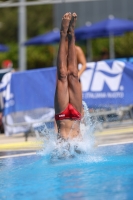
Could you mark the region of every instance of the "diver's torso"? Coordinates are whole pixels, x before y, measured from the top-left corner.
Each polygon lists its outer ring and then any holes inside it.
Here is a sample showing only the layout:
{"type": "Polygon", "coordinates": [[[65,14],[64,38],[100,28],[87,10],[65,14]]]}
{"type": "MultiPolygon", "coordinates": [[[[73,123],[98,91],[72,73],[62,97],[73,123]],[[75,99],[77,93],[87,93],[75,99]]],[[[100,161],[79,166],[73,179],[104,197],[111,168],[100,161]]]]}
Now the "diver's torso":
{"type": "Polygon", "coordinates": [[[59,135],[65,139],[68,139],[72,138],[71,139],[76,137],[80,135],[80,122],[81,121],[77,120],[63,119],[65,120],[56,121],[58,129],[58,131],[59,135]]]}

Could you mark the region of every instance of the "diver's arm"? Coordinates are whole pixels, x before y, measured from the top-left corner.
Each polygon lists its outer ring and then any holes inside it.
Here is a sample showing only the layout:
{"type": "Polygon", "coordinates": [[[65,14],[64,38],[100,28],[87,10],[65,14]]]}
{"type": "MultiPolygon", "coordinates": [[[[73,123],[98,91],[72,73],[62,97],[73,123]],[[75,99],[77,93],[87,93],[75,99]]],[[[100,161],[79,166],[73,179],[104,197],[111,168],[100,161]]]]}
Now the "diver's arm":
{"type": "Polygon", "coordinates": [[[83,51],[80,47],[76,47],[77,53],[77,58],[78,64],[81,64],[82,66],[78,73],[78,77],[80,78],[81,74],[85,71],[86,67],[86,59],[83,51]]]}

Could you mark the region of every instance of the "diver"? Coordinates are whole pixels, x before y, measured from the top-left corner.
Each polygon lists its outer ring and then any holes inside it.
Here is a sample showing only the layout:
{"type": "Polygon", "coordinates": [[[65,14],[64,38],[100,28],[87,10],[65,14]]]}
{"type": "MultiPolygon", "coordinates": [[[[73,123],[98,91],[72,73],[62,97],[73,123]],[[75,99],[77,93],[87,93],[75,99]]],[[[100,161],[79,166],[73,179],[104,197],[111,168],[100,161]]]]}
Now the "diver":
{"type": "Polygon", "coordinates": [[[66,13],[62,18],[60,34],[60,40],[58,53],[57,60],[57,81],[55,95],[55,118],[57,126],[58,132],[58,136],[66,140],[75,138],[80,137],[80,123],[82,114],[82,96],[81,87],[79,81],[77,63],[77,57],[75,45],[75,39],[74,30],[77,18],[77,17],[76,13],[70,14],[72,13],[66,13]],[[66,44],[67,42],[67,48],[65,48],[66,44]]]}

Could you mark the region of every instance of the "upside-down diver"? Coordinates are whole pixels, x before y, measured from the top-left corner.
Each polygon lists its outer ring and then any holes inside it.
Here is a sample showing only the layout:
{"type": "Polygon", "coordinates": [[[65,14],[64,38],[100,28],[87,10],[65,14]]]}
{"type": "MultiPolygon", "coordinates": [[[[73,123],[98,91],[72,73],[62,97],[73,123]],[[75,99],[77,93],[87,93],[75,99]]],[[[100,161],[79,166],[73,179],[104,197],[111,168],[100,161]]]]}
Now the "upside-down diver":
{"type": "Polygon", "coordinates": [[[82,109],[82,96],[81,87],[79,81],[77,63],[77,58],[75,44],[75,39],[74,30],[77,18],[77,17],[76,13],[70,14],[72,13],[66,13],[62,18],[60,34],[60,40],[58,53],[57,60],[57,82],[55,96],[55,118],[57,126],[58,132],[58,136],[64,139],[72,139],[77,137],[80,136],[80,125],[82,109]],[[67,48],[65,48],[66,44],[67,42],[67,48]]]}

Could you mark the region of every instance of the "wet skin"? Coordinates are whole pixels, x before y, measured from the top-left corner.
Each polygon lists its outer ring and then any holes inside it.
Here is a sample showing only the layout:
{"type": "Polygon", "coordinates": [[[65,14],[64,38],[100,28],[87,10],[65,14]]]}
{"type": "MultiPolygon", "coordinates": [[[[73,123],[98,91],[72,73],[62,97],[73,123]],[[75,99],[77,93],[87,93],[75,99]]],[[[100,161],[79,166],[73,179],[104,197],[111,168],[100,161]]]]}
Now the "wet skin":
{"type": "MultiPolygon", "coordinates": [[[[58,114],[65,110],[69,103],[73,105],[76,110],[81,113],[82,107],[82,96],[81,89],[78,76],[77,61],[77,54],[75,48],[75,41],[74,30],[77,17],[76,13],[70,14],[72,13],[67,13],[63,16],[62,20],[60,34],[60,41],[58,54],[57,61],[57,83],[55,95],[55,113],[58,114]],[[65,48],[66,44],[66,41],[68,41],[68,49],[65,48]]],[[[75,122],[75,121],[70,119],[66,119],[64,120],[60,120],[56,121],[58,130],[58,132],[60,136],[66,139],[68,138],[72,138],[77,137],[80,133],[80,122],[79,120],[75,122]]]]}

